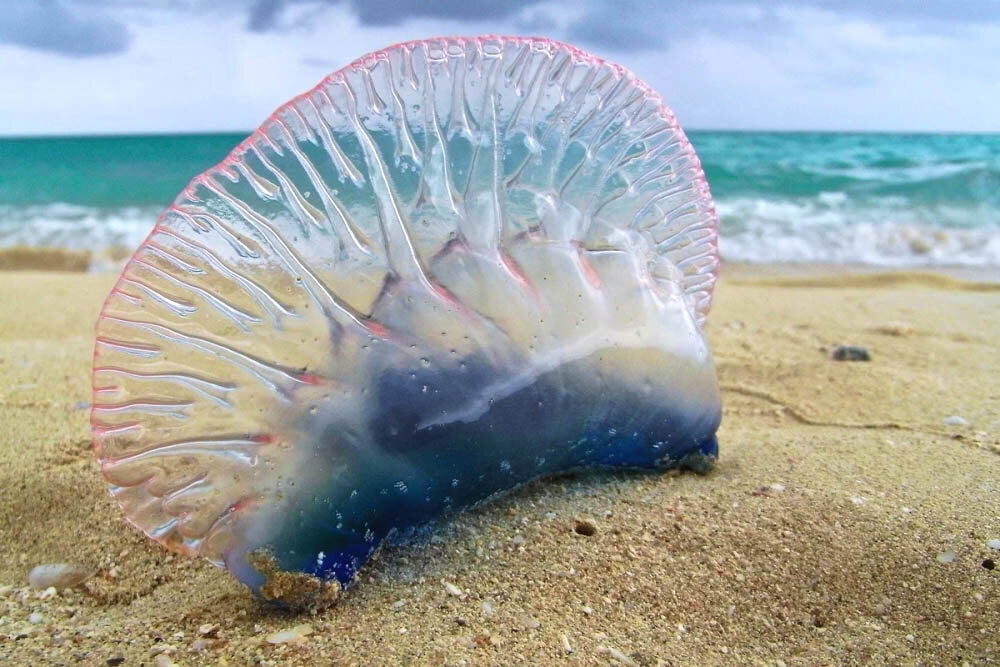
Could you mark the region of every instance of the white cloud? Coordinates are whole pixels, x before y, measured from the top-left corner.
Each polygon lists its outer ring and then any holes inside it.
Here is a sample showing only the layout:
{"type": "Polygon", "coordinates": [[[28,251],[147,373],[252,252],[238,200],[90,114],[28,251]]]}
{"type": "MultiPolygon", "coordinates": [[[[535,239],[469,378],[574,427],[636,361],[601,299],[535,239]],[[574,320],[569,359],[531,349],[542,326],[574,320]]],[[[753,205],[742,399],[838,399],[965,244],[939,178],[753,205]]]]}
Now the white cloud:
{"type": "MultiPolygon", "coordinates": [[[[996,66],[1000,61],[1000,21],[935,23],[934,17],[827,9],[803,6],[724,2],[706,5],[680,2],[668,10],[629,5],[648,22],[643,35],[662,29],[664,47],[642,50],[614,47],[613,41],[590,49],[627,66],[661,92],[686,127],[729,127],[753,129],[964,130],[1000,131],[1000,86],[996,86],[996,66]]],[[[390,25],[364,25],[348,4],[291,3],[281,11],[281,31],[250,32],[246,12],[204,10],[189,3],[187,11],[172,11],[152,6],[104,6],[103,12],[126,27],[132,43],[126,51],[74,57],[5,42],[0,45],[0,134],[106,133],[253,129],[278,105],[315,84],[323,75],[367,52],[398,41],[436,35],[516,32],[547,24],[551,37],[563,37],[588,17],[584,10],[563,11],[556,2],[535,4],[500,19],[453,20],[425,17],[390,25]]]]}

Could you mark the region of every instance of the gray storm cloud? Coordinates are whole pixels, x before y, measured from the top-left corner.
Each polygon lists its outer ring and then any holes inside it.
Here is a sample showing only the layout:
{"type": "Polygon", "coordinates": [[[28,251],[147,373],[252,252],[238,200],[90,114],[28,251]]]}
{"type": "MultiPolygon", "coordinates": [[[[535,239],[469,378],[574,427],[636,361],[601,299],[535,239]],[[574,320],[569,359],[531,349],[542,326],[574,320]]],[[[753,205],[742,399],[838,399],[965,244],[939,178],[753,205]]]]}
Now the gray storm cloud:
{"type": "Polygon", "coordinates": [[[131,39],[126,26],[118,20],[85,4],[60,3],[56,0],[8,0],[0,12],[0,42],[70,56],[96,56],[114,54],[127,50],[131,39]]]}
{"type": "Polygon", "coordinates": [[[131,43],[127,22],[142,11],[203,13],[208,21],[221,12],[245,16],[245,28],[251,32],[281,31],[289,27],[286,10],[292,7],[319,9],[335,5],[347,7],[364,27],[399,26],[413,20],[427,19],[454,22],[502,22],[526,33],[543,32],[588,46],[623,52],[639,52],[666,48],[674,36],[689,31],[707,31],[731,34],[743,31],[779,31],[782,26],[776,10],[800,8],[823,10],[885,23],[907,22],[930,32],[946,32],[955,24],[1000,23],[1000,0],[950,0],[946,3],[885,0],[875,3],[864,0],[794,0],[771,2],[740,0],[585,0],[574,3],[533,0],[261,0],[248,3],[238,0],[8,0],[0,13],[0,43],[76,57],[107,55],[127,51],[131,43]],[[750,25],[740,18],[754,11],[762,18],[750,25]]]}

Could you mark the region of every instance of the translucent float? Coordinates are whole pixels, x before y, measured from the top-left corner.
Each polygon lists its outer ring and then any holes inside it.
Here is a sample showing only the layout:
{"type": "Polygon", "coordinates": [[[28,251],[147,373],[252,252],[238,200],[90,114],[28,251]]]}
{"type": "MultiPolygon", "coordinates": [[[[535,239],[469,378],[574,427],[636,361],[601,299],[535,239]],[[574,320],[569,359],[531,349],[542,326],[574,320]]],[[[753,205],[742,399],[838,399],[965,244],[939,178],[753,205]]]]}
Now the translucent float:
{"type": "Polygon", "coordinates": [[[491,498],[540,476],[587,466],[661,468],[714,460],[721,407],[713,364],[702,330],[718,268],[716,214],[698,159],[662,99],[628,71],[565,44],[539,39],[488,36],[410,42],[366,55],[282,107],[217,166],[195,177],[163,215],[127,265],[100,313],[94,353],[92,426],[101,469],[130,522],[166,547],[223,565],[261,597],[296,607],[333,599],[387,537],[491,498]]]}

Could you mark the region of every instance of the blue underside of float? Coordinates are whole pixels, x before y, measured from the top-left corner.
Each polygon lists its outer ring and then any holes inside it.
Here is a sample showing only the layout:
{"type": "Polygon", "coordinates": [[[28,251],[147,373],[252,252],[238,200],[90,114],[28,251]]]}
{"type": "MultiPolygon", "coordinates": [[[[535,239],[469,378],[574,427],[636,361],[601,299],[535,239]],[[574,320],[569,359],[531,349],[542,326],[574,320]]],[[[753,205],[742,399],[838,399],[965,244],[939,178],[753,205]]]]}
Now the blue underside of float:
{"type": "MultiPolygon", "coordinates": [[[[341,458],[348,455],[347,472],[336,477],[330,488],[302,490],[327,501],[302,504],[312,509],[303,516],[289,517],[274,540],[263,547],[273,554],[282,570],[306,573],[349,585],[360,568],[387,536],[397,531],[405,531],[466,508],[543,476],[589,467],[664,469],[684,464],[694,456],[701,461],[717,457],[718,449],[715,433],[720,419],[719,405],[696,405],[679,396],[669,400],[598,377],[587,367],[569,364],[538,377],[532,384],[491,402],[488,409],[474,420],[460,420],[421,427],[435,406],[421,391],[411,389],[406,377],[388,374],[379,381],[378,403],[366,434],[348,442],[341,430],[328,433],[341,458]]],[[[433,400],[453,403],[462,392],[475,391],[484,383],[441,376],[435,384],[450,389],[433,400]]],[[[226,563],[236,576],[256,591],[263,582],[261,576],[243,563],[226,563]]]]}

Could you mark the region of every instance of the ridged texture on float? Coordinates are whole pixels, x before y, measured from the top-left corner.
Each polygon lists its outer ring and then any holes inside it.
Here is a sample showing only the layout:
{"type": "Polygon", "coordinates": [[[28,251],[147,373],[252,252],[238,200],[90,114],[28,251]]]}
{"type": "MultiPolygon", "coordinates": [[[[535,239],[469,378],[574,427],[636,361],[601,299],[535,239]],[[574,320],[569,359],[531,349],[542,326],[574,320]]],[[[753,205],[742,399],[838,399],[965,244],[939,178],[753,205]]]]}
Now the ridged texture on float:
{"type": "MultiPolygon", "coordinates": [[[[281,418],[311,401],[331,402],[359,371],[357,355],[371,340],[430,337],[433,331],[398,331],[373,315],[381,293],[410,282],[444,303],[490,321],[512,339],[524,341],[497,306],[504,292],[463,288],[435,275],[435,258],[454,243],[483,256],[506,257],[505,250],[524,237],[576,244],[582,253],[627,248],[645,260],[649,274],[667,290],[679,289],[699,325],[708,311],[718,263],[715,213],[697,157],[662,100],[625,70],[562,44],[544,40],[491,37],[411,42],[364,57],[279,109],[223,162],[194,179],[161,218],[125,268],[100,315],[94,361],[93,429],[102,470],[132,523],[172,548],[221,560],[240,514],[294,483],[295,438],[281,418]]],[[[524,279],[510,261],[508,279],[524,279]]]]}

